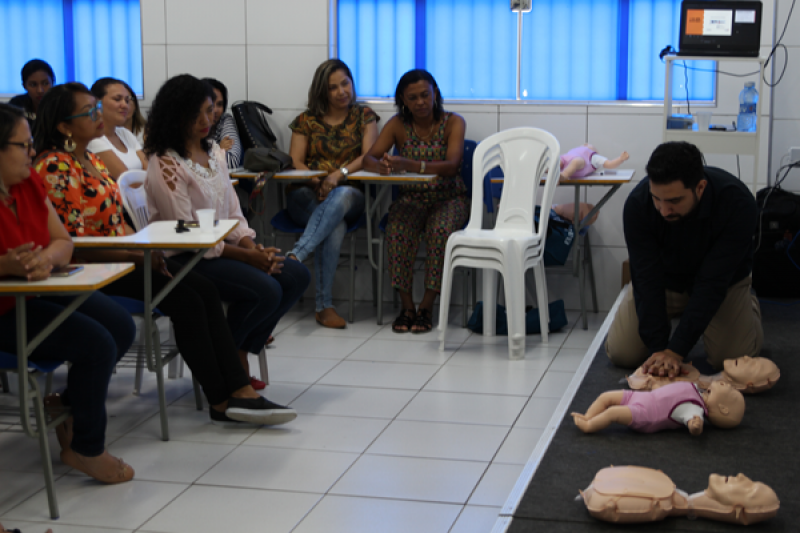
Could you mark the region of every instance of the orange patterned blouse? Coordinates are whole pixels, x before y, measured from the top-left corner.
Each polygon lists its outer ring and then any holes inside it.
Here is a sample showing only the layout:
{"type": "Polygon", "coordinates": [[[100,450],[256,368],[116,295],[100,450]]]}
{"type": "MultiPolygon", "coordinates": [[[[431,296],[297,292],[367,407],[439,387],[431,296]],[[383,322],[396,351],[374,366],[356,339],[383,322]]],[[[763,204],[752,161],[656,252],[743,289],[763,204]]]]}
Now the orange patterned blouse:
{"type": "Polygon", "coordinates": [[[35,169],[44,180],[48,195],[62,222],[71,236],[124,236],[125,232],[122,202],[118,186],[110,176],[104,164],[91,152],[86,153],[96,169],[104,178],[99,179],[85,170],[76,159],[66,152],[54,150],[42,153],[36,160],[35,169]]]}

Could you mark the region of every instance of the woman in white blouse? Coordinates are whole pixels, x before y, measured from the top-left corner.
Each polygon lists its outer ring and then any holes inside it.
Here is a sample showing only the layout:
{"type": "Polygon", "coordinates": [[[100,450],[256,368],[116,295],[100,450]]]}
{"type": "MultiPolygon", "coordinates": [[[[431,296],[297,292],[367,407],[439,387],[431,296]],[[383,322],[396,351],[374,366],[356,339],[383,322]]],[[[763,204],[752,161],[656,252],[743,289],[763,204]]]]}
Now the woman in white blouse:
{"type": "Polygon", "coordinates": [[[124,127],[126,121],[134,110],[135,104],[132,100],[132,92],[125,82],[114,78],[107,77],[97,80],[90,90],[102,105],[103,119],[101,123],[103,128],[103,136],[90,142],[87,149],[96,154],[103,162],[113,178],[118,179],[126,170],[147,169],[147,160],[143,152],[142,147],[134,134],[124,127]]]}
{"type": "MultiPolygon", "coordinates": [[[[233,219],[240,223],[223,242],[208,251],[193,269],[215,283],[222,301],[229,303],[227,318],[245,370],[249,369],[247,353],[258,353],[266,344],[278,321],[297,301],[307,288],[310,278],[307,268],[298,261],[283,261],[277,248],[266,248],[254,242],[255,233],[244,218],[231,182],[224,151],[208,137],[213,121],[214,91],[209,84],[190,75],[184,74],[171,78],[159,90],[153,102],[145,132],[145,151],[150,159],[145,187],[151,220],[197,220],[197,209],[216,209],[215,218],[220,220],[233,219]]],[[[183,253],[173,257],[177,262],[187,263],[193,254],[183,253]]]]}

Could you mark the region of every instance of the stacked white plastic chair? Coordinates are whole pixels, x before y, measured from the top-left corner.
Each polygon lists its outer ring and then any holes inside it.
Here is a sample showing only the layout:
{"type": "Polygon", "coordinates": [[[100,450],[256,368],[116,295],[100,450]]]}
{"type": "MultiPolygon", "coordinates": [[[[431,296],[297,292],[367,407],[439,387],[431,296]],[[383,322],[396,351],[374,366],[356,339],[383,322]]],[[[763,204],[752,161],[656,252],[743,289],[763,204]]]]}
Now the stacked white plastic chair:
{"type": "Polygon", "coordinates": [[[548,339],[548,303],[543,256],[548,217],[544,215],[536,228],[534,224],[535,205],[541,205],[541,213],[549,213],[559,178],[560,145],[553,135],[541,129],[525,127],[506,130],[490,136],[479,144],[474,154],[471,216],[467,228],[452,234],[447,242],[439,316],[440,349],[444,351],[453,269],[460,266],[483,269],[483,335],[495,335],[496,295],[497,273],[503,274],[508,318],[509,356],[512,360],[523,358],[525,353],[525,308],[524,273],[531,268],[534,272],[543,343],[548,339]],[[504,175],[504,187],[494,229],[483,229],[483,182],[485,174],[495,167],[500,167],[504,175]],[[547,179],[543,188],[539,184],[541,179],[547,179]]]}

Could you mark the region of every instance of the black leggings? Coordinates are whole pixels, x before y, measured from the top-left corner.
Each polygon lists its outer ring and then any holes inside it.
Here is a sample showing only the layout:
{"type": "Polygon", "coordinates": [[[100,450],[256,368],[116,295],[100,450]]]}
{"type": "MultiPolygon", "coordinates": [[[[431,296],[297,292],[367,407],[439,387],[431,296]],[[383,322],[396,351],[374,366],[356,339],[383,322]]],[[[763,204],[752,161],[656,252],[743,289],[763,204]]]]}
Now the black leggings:
{"type": "MultiPolygon", "coordinates": [[[[105,435],[107,420],[105,405],[109,380],[117,360],[123,356],[133,341],[136,331],[135,324],[125,309],[103,294],[94,293],[38,346],[30,356],[30,360],[39,361],[65,360],[72,363],[67,375],[67,389],[63,394],[63,404],[71,406],[74,419],[72,449],[79,454],[90,457],[102,454],[105,448],[105,435]]],[[[69,305],[74,297],[51,297],[31,298],[26,305],[26,318],[28,341],[32,339],[69,305]]],[[[0,316],[0,350],[16,354],[16,308],[0,316]]]]}
{"type": "MultiPolygon", "coordinates": [[[[174,328],[177,347],[195,377],[202,387],[209,404],[214,405],[227,401],[232,392],[249,385],[250,381],[240,362],[237,349],[227,322],[216,287],[210,280],[195,272],[189,272],[158,305],[158,309],[170,318],[174,328]]],[[[105,287],[102,291],[109,295],[142,300],[144,293],[144,276],[142,268],[137,268],[134,272],[105,287]]],[[[152,271],[152,286],[154,295],[170,281],[165,275],[152,271]]],[[[177,262],[167,259],[168,270],[175,275],[182,267],[177,262]]]]}

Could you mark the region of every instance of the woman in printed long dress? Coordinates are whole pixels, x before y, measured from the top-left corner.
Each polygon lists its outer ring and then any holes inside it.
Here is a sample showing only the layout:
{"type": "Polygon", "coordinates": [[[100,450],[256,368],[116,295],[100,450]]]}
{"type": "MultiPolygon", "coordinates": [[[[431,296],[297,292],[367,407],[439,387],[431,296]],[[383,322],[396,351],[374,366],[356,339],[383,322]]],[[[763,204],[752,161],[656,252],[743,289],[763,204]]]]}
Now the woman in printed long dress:
{"type": "Polygon", "coordinates": [[[399,197],[390,206],[386,235],[392,286],[398,291],[403,309],[392,326],[394,332],[426,333],[432,329],[432,308],[441,288],[446,242],[451,233],[463,227],[469,216],[469,202],[466,196],[466,188],[459,174],[464,147],[465,121],[461,116],[444,110],[440,91],[432,75],[425,70],[417,69],[405,73],[398,82],[395,97],[398,113],[386,124],[374,146],[364,158],[364,169],[385,174],[408,172],[437,175],[431,182],[401,185],[399,197]],[[412,299],[413,265],[421,240],[426,242],[425,293],[417,309],[412,299]],[[401,155],[389,155],[392,146],[396,146],[401,155]]]}

